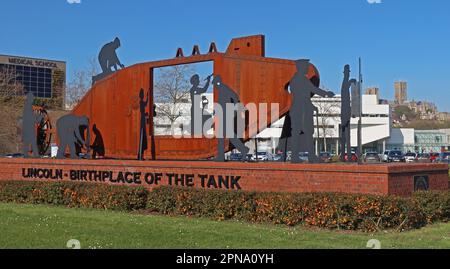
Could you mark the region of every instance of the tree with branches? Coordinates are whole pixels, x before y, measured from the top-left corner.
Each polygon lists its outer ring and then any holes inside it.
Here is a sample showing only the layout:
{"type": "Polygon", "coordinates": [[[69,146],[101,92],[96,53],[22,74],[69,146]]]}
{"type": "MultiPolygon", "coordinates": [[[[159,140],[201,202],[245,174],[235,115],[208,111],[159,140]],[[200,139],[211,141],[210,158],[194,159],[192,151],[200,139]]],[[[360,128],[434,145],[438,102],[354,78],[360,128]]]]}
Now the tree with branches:
{"type": "Polygon", "coordinates": [[[195,68],[189,65],[179,65],[160,70],[155,79],[154,90],[154,97],[156,105],[156,119],[157,123],[168,123],[163,125],[171,125],[166,129],[171,129],[173,135],[173,129],[174,125],[183,115],[190,106],[186,106],[186,104],[190,104],[189,91],[191,87],[190,78],[195,72],[195,68]]]}
{"type": "Polygon", "coordinates": [[[72,108],[77,105],[89,90],[91,87],[92,77],[96,75],[100,72],[98,66],[97,60],[93,56],[87,60],[87,67],[81,70],[74,71],[71,81],[68,84],[66,91],[66,103],[69,108],[72,108]]]}
{"type": "Polygon", "coordinates": [[[327,139],[332,137],[334,134],[334,130],[330,126],[339,119],[340,104],[332,99],[328,98],[317,98],[314,100],[314,104],[317,108],[319,113],[319,128],[318,126],[319,131],[318,138],[323,138],[324,148],[324,152],[328,151],[327,139]]]}
{"type": "Polygon", "coordinates": [[[13,69],[8,68],[0,69],[0,154],[2,155],[7,153],[18,152],[21,147],[21,140],[18,134],[20,130],[19,123],[24,100],[23,96],[24,90],[24,86],[19,81],[20,74],[16,73],[13,69]]]}

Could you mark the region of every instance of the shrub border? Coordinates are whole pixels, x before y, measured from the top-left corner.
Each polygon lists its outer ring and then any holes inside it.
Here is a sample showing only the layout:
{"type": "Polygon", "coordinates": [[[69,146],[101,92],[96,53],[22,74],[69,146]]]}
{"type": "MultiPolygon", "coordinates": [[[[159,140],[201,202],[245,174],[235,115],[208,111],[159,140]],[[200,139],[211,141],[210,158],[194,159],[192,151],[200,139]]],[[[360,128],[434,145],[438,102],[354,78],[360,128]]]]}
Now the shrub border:
{"type": "Polygon", "coordinates": [[[450,218],[450,192],[419,192],[408,198],[389,196],[361,195],[328,193],[264,193],[237,191],[209,190],[191,188],[169,187],[160,187],[150,191],[145,188],[69,182],[4,181],[0,185],[0,202],[11,203],[44,204],[64,206],[71,208],[92,208],[105,210],[138,211],[168,215],[202,217],[221,221],[226,220],[237,220],[255,223],[267,223],[294,226],[300,225],[327,229],[372,232],[387,230],[394,230],[401,231],[421,228],[429,224],[440,222],[448,222],[450,218]]]}

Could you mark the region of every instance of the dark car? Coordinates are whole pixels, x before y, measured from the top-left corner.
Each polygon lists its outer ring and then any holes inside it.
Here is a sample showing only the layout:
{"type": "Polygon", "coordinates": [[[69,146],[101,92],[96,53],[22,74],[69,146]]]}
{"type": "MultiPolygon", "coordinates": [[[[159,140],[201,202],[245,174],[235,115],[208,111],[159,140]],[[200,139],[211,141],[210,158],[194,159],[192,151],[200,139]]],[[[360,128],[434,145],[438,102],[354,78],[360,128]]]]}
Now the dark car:
{"type": "Polygon", "coordinates": [[[273,161],[278,162],[282,161],[283,157],[283,155],[281,154],[277,154],[273,156],[273,161]]]}
{"type": "Polygon", "coordinates": [[[430,163],[431,161],[431,159],[430,154],[426,153],[422,153],[418,154],[417,158],[417,162],[420,163],[430,163]]]}
{"type": "Polygon", "coordinates": [[[388,161],[389,163],[396,162],[406,162],[406,159],[404,153],[400,151],[390,151],[388,155],[388,161]]]}
{"type": "Polygon", "coordinates": [[[437,160],[438,163],[441,163],[450,164],[450,152],[443,152],[443,154],[442,152],[437,160]]]}
{"type": "Polygon", "coordinates": [[[228,160],[233,161],[241,161],[242,159],[242,154],[238,153],[234,153],[230,155],[230,159],[228,160]]]}
{"type": "Polygon", "coordinates": [[[12,158],[10,159],[17,158],[22,158],[25,156],[21,153],[15,153],[11,154],[8,154],[3,157],[8,158],[12,158]]]}
{"type": "Polygon", "coordinates": [[[369,152],[365,154],[364,161],[367,163],[377,163],[381,162],[381,159],[378,153],[376,152],[369,152]]]}
{"type": "Polygon", "coordinates": [[[331,153],[327,152],[324,152],[320,153],[320,160],[323,162],[327,163],[331,162],[332,158],[332,157],[331,153]]]}

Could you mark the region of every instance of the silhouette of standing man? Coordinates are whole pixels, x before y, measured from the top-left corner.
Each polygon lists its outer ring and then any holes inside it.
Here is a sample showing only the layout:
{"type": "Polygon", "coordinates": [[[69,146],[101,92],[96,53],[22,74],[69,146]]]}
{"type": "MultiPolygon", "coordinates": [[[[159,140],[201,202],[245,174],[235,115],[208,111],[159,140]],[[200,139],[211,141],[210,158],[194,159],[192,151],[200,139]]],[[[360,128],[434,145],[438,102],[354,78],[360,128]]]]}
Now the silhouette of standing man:
{"type": "Polygon", "coordinates": [[[200,83],[200,77],[196,74],[191,77],[190,81],[192,85],[190,92],[191,104],[192,102],[191,111],[191,135],[196,136],[202,134],[203,130],[203,122],[199,123],[195,116],[198,116],[197,119],[203,119],[203,115],[202,102],[202,94],[206,93],[210,85],[211,81],[212,75],[207,77],[207,81],[203,88],[199,87],[200,83]],[[195,125],[197,122],[197,126],[195,125]]]}
{"type": "Polygon", "coordinates": [[[42,118],[33,111],[34,95],[30,92],[27,93],[24,107],[23,118],[22,136],[23,144],[23,154],[25,157],[29,157],[30,144],[32,151],[33,157],[36,158],[40,156],[39,150],[37,144],[36,127],[35,125],[41,122],[42,118]]]}
{"type": "Polygon", "coordinates": [[[350,79],[350,66],[345,64],[344,71],[344,77],[341,90],[341,116],[340,139],[341,157],[342,161],[346,160],[345,156],[347,155],[347,161],[351,162],[352,157],[351,144],[351,104],[350,91],[351,85],[357,82],[356,79],[350,79]]]}
{"type": "Polygon", "coordinates": [[[146,113],[146,109],[148,105],[149,99],[149,94],[147,94],[147,97],[145,101],[144,99],[145,95],[143,89],[141,89],[139,95],[140,100],[139,104],[140,108],[140,139],[138,156],[138,160],[143,160],[144,158],[144,151],[148,149],[148,145],[147,128],[146,129],[147,123],[147,119],[148,113],[146,113]]]}
{"type": "MultiPolygon", "coordinates": [[[[222,83],[222,80],[220,76],[215,76],[213,80],[213,84],[219,91],[218,103],[221,107],[223,112],[222,119],[219,119],[218,134],[219,134],[218,141],[218,155],[215,160],[218,162],[225,162],[225,137],[227,133],[228,135],[227,128],[227,121],[229,120],[236,121],[236,117],[234,115],[235,111],[228,111],[230,108],[228,104],[238,105],[240,102],[238,95],[228,86],[222,83]],[[231,113],[233,112],[233,118],[229,119],[227,118],[231,113]]],[[[239,138],[238,139],[236,133],[233,129],[233,137],[226,137],[230,139],[230,143],[238,149],[242,155],[242,160],[246,161],[249,150],[239,138]]],[[[234,126],[234,124],[228,124],[229,125],[234,126]]]]}
{"type": "Polygon", "coordinates": [[[335,93],[325,91],[313,85],[313,83],[307,78],[308,70],[310,65],[309,60],[298,60],[296,63],[297,71],[289,83],[292,99],[292,105],[290,110],[292,133],[292,163],[300,163],[301,161],[299,154],[302,153],[308,153],[308,158],[310,163],[316,163],[319,161],[314,149],[314,112],[315,108],[312,103],[311,99],[314,95],[334,97],[335,93]]]}
{"type": "Polygon", "coordinates": [[[97,156],[104,157],[105,155],[105,151],[103,138],[96,124],[94,124],[93,127],[93,133],[95,134],[95,138],[93,143],[91,146],[93,152],[92,157],[94,159],[98,158],[97,157],[97,156]]]}

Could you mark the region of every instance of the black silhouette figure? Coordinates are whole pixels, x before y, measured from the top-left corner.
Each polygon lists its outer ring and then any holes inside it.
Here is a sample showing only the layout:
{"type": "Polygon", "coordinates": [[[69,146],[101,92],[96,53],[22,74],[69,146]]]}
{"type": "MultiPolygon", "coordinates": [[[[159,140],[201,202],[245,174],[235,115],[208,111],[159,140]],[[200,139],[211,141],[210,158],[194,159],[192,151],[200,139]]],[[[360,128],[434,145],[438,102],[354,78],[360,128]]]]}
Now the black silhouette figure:
{"type": "Polygon", "coordinates": [[[291,142],[290,138],[292,137],[291,118],[289,111],[285,117],[285,118],[281,136],[279,140],[279,143],[277,148],[277,152],[281,152],[282,157],[281,160],[282,162],[286,162],[288,157],[287,153],[291,148],[291,142]]]}
{"type": "Polygon", "coordinates": [[[120,68],[126,68],[120,61],[117,55],[116,51],[121,45],[120,39],[115,37],[115,40],[103,46],[99,54],[98,58],[102,71],[102,73],[98,75],[93,77],[93,85],[97,81],[107,76],[116,71],[120,68]]]}
{"type": "Polygon", "coordinates": [[[89,119],[84,116],[67,115],[60,118],[56,123],[58,136],[59,140],[59,144],[57,156],[57,159],[64,159],[67,146],[70,150],[70,159],[78,159],[76,147],[76,143],[78,142],[82,145],[85,145],[88,149],[90,146],[88,139],[84,139],[80,132],[80,127],[87,128],[89,138],[89,119]]]}
{"type": "Polygon", "coordinates": [[[138,156],[138,160],[143,160],[144,158],[144,153],[148,148],[147,123],[147,121],[148,113],[146,113],[146,109],[148,105],[149,101],[149,94],[147,94],[147,97],[145,101],[144,99],[145,95],[143,89],[141,89],[139,94],[140,102],[139,100],[140,114],[140,136],[139,145],[138,156]]]}
{"type": "Polygon", "coordinates": [[[341,115],[340,138],[340,143],[341,157],[342,161],[345,161],[345,157],[347,154],[347,161],[351,162],[352,158],[351,157],[352,153],[351,148],[351,119],[352,115],[351,106],[351,98],[350,89],[353,84],[357,83],[357,79],[350,79],[350,73],[351,73],[349,65],[345,65],[344,70],[344,77],[341,90],[341,115]]]}
{"type": "Polygon", "coordinates": [[[105,151],[104,143],[103,138],[99,129],[98,129],[96,124],[94,124],[93,127],[93,132],[95,136],[95,138],[93,143],[91,146],[92,152],[92,158],[96,160],[97,156],[101,157],[105,157],[106,152],[105,151]]]}
{"type": "Polygon", "coordinates": [[[207,77],[205,86],[200,88],[200,77],[196,74],[191,77],[190,81],[192,85],[190,91],[191,105],[192,103],[191,110],[191,135],[196,136],[202,134],[203,130],[203,110],[204,112],[203,102],[204,100],[202,95],[206,93],[210,85],[211,81],[212,75],[207,77]],[[200,122],[195,119],[202,119],[202,122],[200,122]]]}
{"type": "Polygon", "coordinates": [[[318,158],[314,153],[314,112],[316,108],[313,105],[311,99],[314,95],[318,95],[324,97],[328,96],[333,97],[335,93],[325,91],[316,86],[307,78],[308,70],[310,65],[309,60],[296,60],[297,71],[289,83],[292,99],[292,105],[290,110],[292,139],[291,143],[292,151],[291,163],[300,163],[301,161],[299,154],[302,153],[308,153],[308,158],[310,163],[315,163],[319,162],[318,158]]]}
{"type": "Polygon", "coordinates": [[[36,158],[40,155],[37,143],[36,124],[38,124],[42,121],[43,117],[37,114],[33,111],[34,95],[30,92],[26,95],[26,99],[24,107],[23,118],[22,136],[23,144],[23,154],[25,157],[29,157],[30,145],[32,151],[33,157],[36,158]]]}
{"type": "MultiPolygon", "coordinates": [[[[218,142],[218,155],[215,160],[219,162],[225,162],[225,134],[228,134],[227,129],[227,121],[231,120],[236,124],[236,115],[231,119],[227,119],[228,115],[233,111],[228,111],[227,104],[232,104],[236,105],[241,103],[238,96],[228,85],[222,83],[222,80],[220,76],[215,76],[213,80],[213,85],[217,88],[219,92],[218,97],[218,105],[220,105],[223,111],[222,119],[218,119],[218,135],[219,133],[218,142]]],[[[233,137],[229,138],[231,144],[237,148],[242,155],[242,161],[246,161],[249,150],[241,140],[237,136],[235,130],[233,133],[233,137]]],[[[235,115],[235,113],[232,114],[235,115]]]]}

